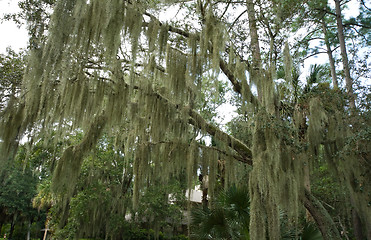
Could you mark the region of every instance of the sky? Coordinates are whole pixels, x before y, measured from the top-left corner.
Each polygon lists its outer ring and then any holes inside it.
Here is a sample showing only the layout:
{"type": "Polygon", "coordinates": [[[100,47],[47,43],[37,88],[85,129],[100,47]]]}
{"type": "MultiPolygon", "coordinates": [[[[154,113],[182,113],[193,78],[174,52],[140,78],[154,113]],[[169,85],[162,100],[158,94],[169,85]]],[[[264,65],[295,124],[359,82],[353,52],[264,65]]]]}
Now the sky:
{"type": "MultiPolygon", "coordinates": [[[[12,21],[2,21],[0,24],[0,53],[3,54],[6,52],[6,48],[10,46],[14,50],[19,51],[20,48],[25,48],[27,44],[28,38],[27,31],[25,27],[18,28],[16,24],[12,21]]],[[[1,18],[5,13],[14,13],[20,11],[17,5],[18,1],[16,0],[0,0],[0,14],[1,18]]]]}

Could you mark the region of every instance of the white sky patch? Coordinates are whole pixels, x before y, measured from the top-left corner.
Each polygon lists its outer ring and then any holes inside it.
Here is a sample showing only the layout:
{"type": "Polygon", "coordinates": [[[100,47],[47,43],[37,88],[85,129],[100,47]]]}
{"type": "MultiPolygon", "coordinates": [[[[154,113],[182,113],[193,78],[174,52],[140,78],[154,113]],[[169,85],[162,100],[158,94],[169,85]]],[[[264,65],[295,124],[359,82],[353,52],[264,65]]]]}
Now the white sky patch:
{"type": "MultiPolygon", "coordinates": [[[[345,8],[342,10],[342,14],[347,17],[355,17],[359,15],[359,2],[355,0],[352,0],[347,3],[345,8]]],[[[334,9],[335,9],[335,3],[333,0],[329,0],[328,2],[330,7],[334,9]]],[[[366,6],[370,4],[367,4],[367,1],[365,1],[366,5],[366,6]]]]}
{"type": "MultiPolygon", "coordinates": [[[[26,48],[28,40],[28,35],[25,26],[18,28],[16,24],[12,21],[0,21],[0,54],[5,54],[7,47],[11,47],[14,50],[18,52],[21,48],[26,48]]],[[[18,4],[19,0],[0,0],[0,17],[7,13],[15,13],[20,11],[18,4]]]]}
{"type": "Polygon", "coordinates": [[[218,120],[220,120],[220,123],[224,125],[225,124],[229,122],[238,115],[236,112],[237,108],[229,103],[229,100],[231,96],[228,96],[229,95],[231,94],[227,93],[227,98],[227,102],[218,107],[217,110],[219,113],[218,120]]]}

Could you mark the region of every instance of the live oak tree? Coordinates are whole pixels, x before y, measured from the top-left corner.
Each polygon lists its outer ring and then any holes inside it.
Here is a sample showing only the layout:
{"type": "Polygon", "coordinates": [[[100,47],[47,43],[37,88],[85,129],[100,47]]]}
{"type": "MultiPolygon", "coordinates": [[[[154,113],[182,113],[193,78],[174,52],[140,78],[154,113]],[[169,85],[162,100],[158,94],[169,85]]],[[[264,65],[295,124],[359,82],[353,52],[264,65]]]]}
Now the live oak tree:
{"type": "Polygon", "coordinates": [[[84,158],[92,150],[104,133],[115,138],[115,148],[127,159],[133,159],[133,205],[137,205],[143,190],[149,180],[165,184],[174,176],[186,172],[189,188],[197,177],[199,165],[209,177],[209,189],[214,189],[219,162],[225,162],[226,185],[246,175],[241,165],[253,165],[247,179],[251,201],[250,220],[250,239],[280,239],[280,210],[286,211],[290,219],[295,223],[303,204],[315,220],[325,239],[340,239],[339,231],[323,206],[304,186],[304,169],[325,149],[326,157],[339,178],[344,180],[353,195],[366,235],[371,231],[366,226],[370,221],[369,192],[369,162],[370,150],[367,145],[369,122],[366,118],[367,109],[355,109],[351,94],[348,102],[342,93],[322,85],[303,95],[298,95],[298,77],[295,73],[288,42],[290,25],[304,2],[300,1],[200,1],[155,1],[93,0],[87,1],[57,0],[47,29],[36,28],[28,59],[21,90],[14,104],[8,104],[1,114],[2,164],[10,160],[19,140],[34,129],[40,129],[42,135],[62,139],[74,131],[83,130],[84,136],[80,141],[65,148],[54,170],[51,188],[58,196],[65,211],[74,192],[84,158]],[[199,92],[209,78],[219,87],[220,76],[225,76],[237,95],[244,113],[252,124],[247,138],[240,139],[223,131],[208,121],[199,113],[203,95],[199,92]],[[280,66],[284,69],[287,89],[297,89],[283,98],[275,82],[280,66]],[[161,10],[175,6],[184,17],[170,21],[162,20],[161,10]],[[214,146],[205,146],[198,141],[200,136],[211,136],[218,143],[214,146]],[[348,138],[357,146],[356,150],[347,142],[348,138]],[[348,106],[355,110],[351,116],[348,110],[348,106]],[[242,10],[238,15],[235,10],[242,10]]]}

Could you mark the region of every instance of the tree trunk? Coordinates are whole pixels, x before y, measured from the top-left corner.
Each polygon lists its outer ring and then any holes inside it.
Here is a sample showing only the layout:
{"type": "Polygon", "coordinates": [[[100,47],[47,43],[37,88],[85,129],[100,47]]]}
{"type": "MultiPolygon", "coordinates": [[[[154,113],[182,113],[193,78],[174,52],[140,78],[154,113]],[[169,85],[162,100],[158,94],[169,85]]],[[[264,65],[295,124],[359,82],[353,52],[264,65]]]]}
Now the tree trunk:
{"type": "Polygon", "coordinates": [[[334,89],[338,89],[338,85],[337,78],[336,74],[335,61],[333,57],[330,43],[328,39],[327,27],[324,19],[322,19],[321,24],[322,22],[322,27],[325,38],[325,42],[327,50],[327,54],[329,59],[330,69],[332,79],[333,87],[334,89]]]}
{"type": "Polygon", "coordinates": [[[248,0],[246,1],[247,5],[247,8],[249,24],[249,30],[251,38],[251,46],[253,58],[252,64],[254,69],[257,70],[261,70],[261,58],[259,42],[258,38],[257,27],[256,22],[257,22],[255,14],[256,14],[254,7],[254,5],[253,0],[248,0]]]}
{"type": "Polygon", "coordinates": [[[340,45],[342,60],[344,73],[345,77],[347,93],[349,97],[349,100],[350,108],[353,109],[355,108],[355,102],[352,84],[353,84],[350,74],[349,64],[347,54],[345,42],[344,33],[341,15],[340,0],[334,0],[335,4],[336,13],[336,17],[338,33],[338,37],[340,45]]]}
{"type": "Polygon", "coordinates": [[[208,199],[207,201],[208,190],[207,188],[203,188],[202,191],[202,205],[205,210],[208,206],[208,199]]]}
{"type": "Polygon", "coordinates": [[[30,240],[31,225],[31,222],[32,224],[31,220],[29,220],[27,234],[27,238],[25,239],[30,240]]]}
{"type": "Polygon", "coordinates": [[[13,237],[14,230],[16,222],[17,217],[17,213],[15,213],[12,220],[11,225],[10,231],[8,239],[12,239],[13,237]]]}
{"type": "Polygon", "coordinates": [[[208,206],[208,202],[207,198],[208,192],[208,178],[206,174],[205,176],[205,170],[202,170],[205,169],[205,166],[203,166],[201,171],[201,174],[199,175],[200,187],[202,191],[202,206],[205,210],[208,206]]]}
{"type": "MultiPolygon", "coordinates": [[[[363,232],[363,228],[361,219],[359,214],[355,206],[356,206],[356,203],[353,194],[352,189],[350,189],[350,200],[352,208],[351,210],[352,222],[354,234],[356,240],[361,240],[365,239],[363,232]]],[[[351,188],[351,186],[347,187],[349,188],[351,188]]],[[[368,239],[370,239],[369,237],[368,239]]]]}
{"type": "MultiPolygon", "coordinates": [[[[309,162],[308,161],[304,164],[303,169],[304,167],[304,186],[306,192],[311,193],[311,189],[310,176],[309,162]]],[[[312,223],[313,219],[312,216],[308,209],[306,209],[306,217],[307,221],[311,221],[312,223]]]]}
{"type": "MultiPolygon", "coordinates": [[[[348,61],[346,48],[342,20],[341,15],[340,0],[334,0],[335,4],[337,25],[338,31],[338,35],[341,51],[344,72],[345,76],[347,93],[349,97],[349,103],[351,109],[355,109],[355,98],[352,86],[353,82],[350,76],[349,64],[348,61]]],[[[357,207],[358,203],[356,203],[352,194],[353,190],[351,186],[349,186],[350,192],[351,204],[353,208],[352,211],[352,220],[355,236],[357,240],[364,239],[363,232],[363,228],[365,231],[366,236],[367,234],[367,239],[371,240],[371,227],[369,227],[370,224],[368,220],[368,213],[361,212],[359,207],[357,207]]],[[[353,125],[357,125],[356,121],[353,125]]]]}
{"type": "Polygon", "coordinates": [[[356,240],[360,240],[365,239],[363,235],[362,228],[362,224],[358,213],[354,207],[351,211],[352,215],[352,223],[353,227],[354,235],[356,239],[356,240]]]}
{"type": "Polygon", "coordinates": [[[307,191],[305,191],[305,195],[303,199],[304,205],[308,211],[309,211],[316,223],[318,227],[322,234],[324,240],[326,240],[341,239],[340,234],[333,221],[327,211],[319,201],[319,200],[315,198],[312,194],[307,191]]]}
{"type": "MultiPolygon", "coordinates": [[[[251,40],[251,44],[250,42],[252,54],[252,58],[253,57],[252,61],[251,78],[255,78],[260,76],[260,73],[262,69],[261,56],[259,42],[257,28],[256,22],[257,22],[255,14],[257,14],[255,12],[253,0],[246,0],[249,24],[249,29],[251,40]]],[[[258,98],[261,103],[262,99],[262,94],[261,90],[262,88],[261,86],[262,84],[260,79],[254,80],[256,79],[250,79],[250,81],[255,81],[257,85],[258,97],[258,98]]]]}
{"type": "Polygon", "coordinates": [[[45,222],[45,229],[43,237],[43,240],[46,240],[47,238],[47,232],[49,228],[49,219],[47,218],[45,222]]]}

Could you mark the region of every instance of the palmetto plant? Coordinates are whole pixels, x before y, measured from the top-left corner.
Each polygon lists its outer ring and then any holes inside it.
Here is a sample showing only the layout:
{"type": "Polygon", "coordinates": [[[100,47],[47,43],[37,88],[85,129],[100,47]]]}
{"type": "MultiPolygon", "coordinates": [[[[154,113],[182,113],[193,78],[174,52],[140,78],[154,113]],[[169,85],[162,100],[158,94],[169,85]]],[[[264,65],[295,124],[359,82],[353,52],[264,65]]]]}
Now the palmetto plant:
{"type": "MultiPolygon", "coordinates": [[[[288,222],[284,220],[282,221],[281,222],[281,240],[323,240],[321,233],[317,228],[314,223],[310,221],[306,221],[302,222],[299,226],[291,226],[287,223],[288,222]]],[[[284,218],[284,213],[282,213],[280,218],[284,218]]]]}
{"type": "MultiPolygon", "coordinates": [[[[250,238],[249,230],[250,214],[249,208],[250,204],[249,194],[247,188],[239,188],[234,186],[225,191],[221,192],[213,203],[211,208],[205,208],[201,207],[193,209],[191,213],[192,220],[191,227],[191,239],[203,240],[207,239],[230,240],[249,240],[250,238]]],[[[305,222],[300,226],[290,226],[286,224],[281,225],[281,235],[280,239],[285,240],[291,240],[295,239],[302,240],[323,240],[321,234],[312,222],[305,222]]],[[[286,222],[284,212],[280,213],[281,222],[286,222]]]]}
{"type": "Polygon", "coordinates": [[[304,93],[309,92],[315,84],[325,84],[330,85],[329,72],[328,66],[324,65],[315,64],[310,66],[310,71],[309,75],[306,80],[307,82],[304,88],[304,93]]]}
{"type": "Polygon", "coordinates": [[[213,203],[212,208],[196,208],[192,210],[192,230],[191,239],[249,239],[249,223],[250,219],[249,212],[249,205],[250,205],[248,192],[246,188],[238,188],[234,186],[219,194],[217,198],[213,203]]]}

